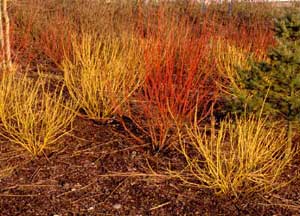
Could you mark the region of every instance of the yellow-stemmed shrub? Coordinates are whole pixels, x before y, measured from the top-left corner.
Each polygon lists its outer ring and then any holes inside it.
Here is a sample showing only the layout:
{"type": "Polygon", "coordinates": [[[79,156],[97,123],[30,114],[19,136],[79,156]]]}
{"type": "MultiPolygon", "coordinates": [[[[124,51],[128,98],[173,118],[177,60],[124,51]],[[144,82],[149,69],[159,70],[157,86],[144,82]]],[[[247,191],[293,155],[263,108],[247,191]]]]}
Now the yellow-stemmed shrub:
{"type": "Polygon", "coordinates": [[[104,120],[110,117],[118,111],[122,110],[121,108],[129,98],[138,88],[143,80],[143,74],[140,59],[140,54],[141,50],[138,45],[138,41],[131,36],[126,36],[114,37],[110,36],[100,37],[93,34],[83,34],[82,37],[73,37],[72,42],[73,51],[71,57],[64,60],[62,66],[64,73],[64,77],[66,85],[72,98],[78,105],[86,116],[91,119],[98,120],[104,120]]]}
{"type": "Polygon", "coordinates": [[[246,70],[250,68],[250,61],[253,60],[264,61],[268,61],[267,57],[261,52],[258,54],[254,54],[251,50],[250,46],[242,48],[235,46],[232,42],[223,40],[221,39],[217,39],[215,45],[214,49],[216,60],[216,64],[217,70],[221,77],[223,82],[218,85],[226,92],[228,92],[229,88],[233,88],[238,91],[242,91],[243,87],[238,81],[239,77],[238,70],[246,70]]]}
{"type": "Polygon", "coordinates": [[[0,85],[0,120],[1,122],[0,135],[6,138],[12,143],[16,144],[24,148],[34,156],[41,154],[46,149],[50,149],[56,145],[59,139],[68,133],[72,129],[71,124],[75,116],[73,110],[75,106],[70,102],[64,100],[63,93],[63,88],[57,88],[53,91],[50,91],[47,81],[40,77],[36,80],[34,80],[25,75],[13,73],[5,73],[2,78],[0,85]]]}
{"type": "Polygon", "coordinates": [[[221,122],[218,130],[213,122],[211,128],[201,129],[198,125],[188,126],[186,137],[180,132],[180,151],[185,157],[187,164],[186,170],[182,172],[172,172],[188,185],[203,188],[208,188],[213,190],[218,194],[232,194],[236,195],[242,192],[254,192],[264,190],[274,189],[278,186],[282,186],[283,182],[277,181],[280,176],[292,158],[293,154],[287,143],[284,129],[280,130],[274,128],[275,125],[266,127],[266,120],[252,116],[237,118],[234,120],[225,120],[221,122]]]}
{"type": "Polygon", "coordinates": [[[227,91],[228,89],[228,84],[232,87],[236,89],[240,89],[240,88],[239,84],[235,81],[239,78],[237,70],[240,69],[247,69],[250,67],[249,63],[249,59],[254,57],[252,53],[251,55],[250,48],[246,49],[239,48],[233,45],[229,42],[223,41],[219,38],[216,43],[215,51],[216,55],[216,60],[217,64],[216,64],[218,72],[223,78],[224,84],[223,82],[221,86],[223,90],[227,91]]]}

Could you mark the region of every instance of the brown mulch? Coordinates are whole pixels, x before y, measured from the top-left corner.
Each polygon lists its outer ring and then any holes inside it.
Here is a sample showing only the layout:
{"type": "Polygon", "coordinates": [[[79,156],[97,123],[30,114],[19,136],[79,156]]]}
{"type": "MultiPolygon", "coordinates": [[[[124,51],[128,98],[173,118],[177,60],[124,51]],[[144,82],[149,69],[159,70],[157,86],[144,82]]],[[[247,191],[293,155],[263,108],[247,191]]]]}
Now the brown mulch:
{"type": "MultiPolygon", "coordinates": [[[[98,125],[90,121],[77,119],[74,125],[76,125],[73,135],[64,139],[58,151],[54,152],[32,159],[24,152],[20,152],[15,157],[9,156],[0,161],[0,166],[9,165],[17,166],[12,174],[0,181],[0,215],[100,215],[232,215],[300,215],[300,182],[299,178],[286,187],[270,193],[260,193],[248,195],[241,195],[237,198],[229,196],[215,196],[213,191],[188,188],[176,179],[169,179],[157,173],[151,172],[151,168],[157,171],[162,170],[163,164],[172,164],[178,167],[183,166],[183,161],[175,151],[160,153],[153,152],[150,145],[140,145],[132,139],[117,133],[119,125],[109,124],[98,125]]],[[[289,179],[299,174],[300,168],[300,162],[296,160],[286,172],[284,178],[289,179]]],[[[1,146],[1,155],[8,155],[10,150],[1,146]]]]}

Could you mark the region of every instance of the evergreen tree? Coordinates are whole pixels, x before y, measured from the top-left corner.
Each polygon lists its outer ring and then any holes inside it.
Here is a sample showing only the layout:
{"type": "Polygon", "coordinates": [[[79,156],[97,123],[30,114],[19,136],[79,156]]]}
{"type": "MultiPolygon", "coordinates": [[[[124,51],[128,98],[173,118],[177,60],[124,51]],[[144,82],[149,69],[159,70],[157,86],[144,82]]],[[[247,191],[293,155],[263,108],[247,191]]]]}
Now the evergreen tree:
{"type": "Polygon", "coordinates": [[[275,33],[277,42],[277,46],[268,52],[269,62],[261,62],[253,64],[250,70],[239,72],[240,80],[240,85],[244,88],[238,96],[240,102],[246,103],[249,110],[254,111],[259,111],[263,107],[264,113],[282,117],[286,120],[288,127],[288,134],[289,142],[291,145],[292,127],[293,123],[300,120],[300,12],[296,13],[290,13],[275,22],[275,33]]]}

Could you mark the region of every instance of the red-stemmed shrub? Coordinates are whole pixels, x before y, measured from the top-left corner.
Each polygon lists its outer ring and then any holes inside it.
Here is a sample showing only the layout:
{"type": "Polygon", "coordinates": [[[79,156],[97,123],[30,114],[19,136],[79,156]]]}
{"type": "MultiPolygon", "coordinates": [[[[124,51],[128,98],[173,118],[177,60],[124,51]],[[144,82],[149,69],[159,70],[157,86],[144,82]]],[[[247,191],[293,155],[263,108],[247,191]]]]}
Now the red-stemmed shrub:
{"type": "Polygon", "coordinates": [[[138,96],[135,104],[137,112],[134,116],[139,116],[135,120],[149,137],[155,149],[161,150],[173,144],[171,135],[175,126],[185,122],[190,122],[193,118],[197,109],[198,120],[203,120],[211,111],[212,106],[218,94],[218,89],[216,86],[216,79],[214,59],[212,55],[211,43],[212,32],[205,23],[199,24],[200,30],[198,28],[199,35],[194,34],[193,31],[196,25],[191,25],[185,17],[176,17],[166,16],[165,11],[160,8],[156,14],[157,20],[151,20],[143,34],[144,40],[144,62],[146,74],[145,81],[138,96]]]}
{"type": "Polygon", "coordinates": [[[45,25],[39,36],[38,46],[42,53],[47,57],[49,61],[57,66],[60,66],[62,61],[66,56],[70,56],[71,50],[71,37],[75,32],[74,27],[68,17],[64,16],[62,12],[58,11],[52,18],[50,18],[49,22],[44,24],[45,25]]]}
{"type": "Polygon", "coordinates": [[[14,62],[20,65],[26,66],[33,63],[36,58],[37,58],[39,54],[35,48],[35,44],[34,40],[37,33],[36,24],[38,20],[39,12],[38,8],[34,7],[32,2],[28,2],[26,9],[25,10],[25,5],[17,5],[17,6],[13,4],[10,9],[10,31],[12,56],[13,62],[14,62]]]}

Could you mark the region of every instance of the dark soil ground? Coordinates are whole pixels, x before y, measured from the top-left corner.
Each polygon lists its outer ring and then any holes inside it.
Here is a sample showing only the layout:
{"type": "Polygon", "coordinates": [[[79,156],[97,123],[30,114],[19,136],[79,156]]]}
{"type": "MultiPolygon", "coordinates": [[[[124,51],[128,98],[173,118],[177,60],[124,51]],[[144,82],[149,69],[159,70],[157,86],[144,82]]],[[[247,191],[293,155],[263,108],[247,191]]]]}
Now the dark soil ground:
{"type": "MultiPolygon", "coordinates": [[[[168,163],[175,167],[183,166],[183,161],[175,151],[154,154],[150,145],[143,146],[115,131],[122,131],[118,124],[99,125],[87,120],[77,119],[75,123],[75,129],[72,136],[65,138],[59,151],[33,159],[26,153],[22,152],[13,158],[9,149],[2,147],[1,151],[2,157],[1,165],[13,165],[17,166],[11,175],[0,181],[0,215],[61,215],[165,215],[261,215],[300,215],[300,179],[298,178],[286,187],[271,193],[258,193],[249,195],[241,195],[237,198],[229,196],[216,196],[212,191],[186,187],[180,181],[152,173],[150,167],[157,172],[168,163]]],[[[300,168],[299,160],[295,160],[285,174],[284,179],[290,179],[295,176],[299,176],[300,168]]]]}

